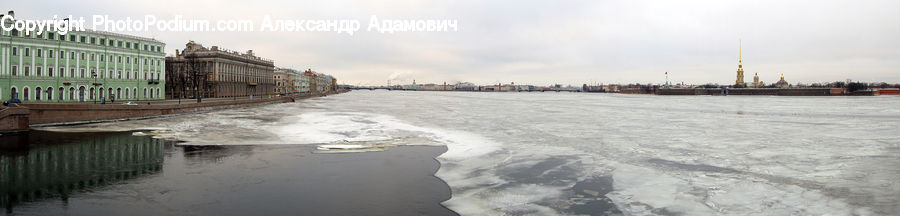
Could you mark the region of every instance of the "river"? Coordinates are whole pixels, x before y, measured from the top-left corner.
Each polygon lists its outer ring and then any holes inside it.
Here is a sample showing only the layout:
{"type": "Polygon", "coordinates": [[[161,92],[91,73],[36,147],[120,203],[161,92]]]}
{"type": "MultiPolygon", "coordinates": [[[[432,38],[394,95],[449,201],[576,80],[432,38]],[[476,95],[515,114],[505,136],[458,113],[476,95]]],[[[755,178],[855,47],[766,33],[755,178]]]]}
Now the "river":
{"type": "Polygon", "coordinates": [[[675,214],[706,215],[710,214],[811,215],[893,214],[900,211],[900,182],[900,113],[898,97],[665,96],[573,93],[516,93],[371,91],[363,90],[283,104],[143,120],[45,128],[40,130],[73,132],[96,131],[147,131],[140,133],[168,140],[180,140],[185,145],[246,145],[349,144],[390,146],[446,146],[447,151],[437,157],[440,167],[435,175],[450,186],[452,197],[441,204],[462,215],[583,214],[675,214]]]}

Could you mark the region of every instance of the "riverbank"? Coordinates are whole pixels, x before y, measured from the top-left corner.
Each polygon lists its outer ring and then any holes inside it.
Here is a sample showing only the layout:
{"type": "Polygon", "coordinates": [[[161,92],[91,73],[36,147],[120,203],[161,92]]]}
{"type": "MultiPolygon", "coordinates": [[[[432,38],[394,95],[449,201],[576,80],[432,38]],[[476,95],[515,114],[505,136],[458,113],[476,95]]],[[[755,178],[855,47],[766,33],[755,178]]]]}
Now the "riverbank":
{"type": "Polygon", "coordinates": [[[17,175],[0,178],[2,185],[10,186],[0,192],[0,201],[7,214],[69,215],[185,215],[422,215],[457,215],[439,204],[450,198],[450,188],[441,180],[434,176],[440,165],[434,158],[448,150],[442,146],[398,146],[379,152],[344,154],[315,154],[315,145],[181,145],[147,136],[133,136],[131,132],[68,133],[33,130],[8,136],[0,136],[1,143],[25,142],[25,147],[0,149],[0,166],[17,175]]]}
{"type": "Polygon", "coordinates": [[[231,98],[231,100],[218,98],[208,99],[204,102],[197,103],[192,100],[186,100],[182,103],[176,100],[141,102],[136,105],[112,104],[66,103],[26,103],[14,108],[6,108],[0,111],[0,132],[19,131],[27,130],[31,126],[45,126],[79,124],[100,122],[149,118],[163,116],[239,108],[278,103],[285,103],[308,98],[344,93],[345,91],[266,98],[257,98],[253,99],[247,98],[231,98]]]}

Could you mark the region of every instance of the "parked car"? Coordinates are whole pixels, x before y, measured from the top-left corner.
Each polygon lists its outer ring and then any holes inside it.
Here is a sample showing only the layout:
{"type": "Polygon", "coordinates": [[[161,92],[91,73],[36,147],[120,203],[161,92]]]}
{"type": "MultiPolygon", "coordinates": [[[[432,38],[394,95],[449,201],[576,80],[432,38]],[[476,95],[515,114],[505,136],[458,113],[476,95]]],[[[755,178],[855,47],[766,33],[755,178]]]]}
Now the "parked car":
{"type": "Polygon", "coordinates": [[[5,101],[1,104],[4,106],[9,106],[10,104],[17,103],[21,103],[21,101],[19,99],[15,98],[13,99],[11,99],[7,101],[5,101]]]}
{"type": "Polygon", "coordinates": [[[123,105],[139,105],[134,102],[129,101],[127,101],[129,102],[124,102],[123,105]]]}

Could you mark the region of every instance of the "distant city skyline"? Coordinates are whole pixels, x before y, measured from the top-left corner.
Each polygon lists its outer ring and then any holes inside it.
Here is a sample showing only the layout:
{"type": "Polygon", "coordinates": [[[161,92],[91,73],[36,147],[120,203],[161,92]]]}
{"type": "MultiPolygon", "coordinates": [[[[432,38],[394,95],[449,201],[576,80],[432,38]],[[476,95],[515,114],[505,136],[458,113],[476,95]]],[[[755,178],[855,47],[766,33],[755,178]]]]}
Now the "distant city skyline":
{"type": "Polygon", "coordinates": [[[362,32],[352,35],[320,32],[120,32],[157,39],[167,44],[165,51],[169,56],[192,40],[205,45],[217,45],[236,50],[252,50],[260,56],[274,60],[276,66],[302,70],[308,68],[337,76],[342,84],[365,85],[407,84],[415,80],[419,83],[470,82],[478,84],[507,83],[542,85],[579,85],[585,83],[665,83],[667,71],[671,83],[703,84],[707,83],[734,84],[739,55],[739,40],[743,40],[742,57],[746,81],[758,72],[762,82],[775,83],[783,73],[791,84],[853,80],[872,82],[900,83],[900,45],[894,41],[900,37],[900,1],[755,1],[751,2],[699,1],[680,2],[660,1],[585,1],[557,2],[527,1],[502,2],[458,1],[434,2],[401,0],[382,2],[341,0],[324,2],[310,1],[257,1],[251,4],[241,1],[169,1],[135,2],[126,7],[111,1],[67,1],[61,2],[37,0],[7,5],[6,10],[15,10],[19,19],[47,19],[54,15],[82,17],[105,15],[118,19],[148,15],[202,19],[249,19],[258,21],[265,16],[286,19],[356,19],[366,21],[372,15],[387,19],[456,19],[459,27],[458,32],[405,32],[390,34],[362,32]]]}

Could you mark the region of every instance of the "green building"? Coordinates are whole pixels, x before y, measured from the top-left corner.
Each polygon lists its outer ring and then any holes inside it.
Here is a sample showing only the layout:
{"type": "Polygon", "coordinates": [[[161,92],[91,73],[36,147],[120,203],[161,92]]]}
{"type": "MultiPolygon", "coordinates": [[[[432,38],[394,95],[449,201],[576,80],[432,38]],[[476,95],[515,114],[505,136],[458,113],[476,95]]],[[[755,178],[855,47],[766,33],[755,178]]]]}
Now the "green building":
{"type": "MultiPolygon", "coordinates": [[[[0,100],[5,101],[16,97],[25,103],[98,102],[104,99],[109,102],[112,98],[119,101],[154,100],[165,99],[165,62],[164,43],[153,39],[107,32],[89,31],[68,32],[65,36],[54,32],[41,32],[5,31],[0,28],[0,100]]],[[[4,16],[15,16],[11,11],[4,16]]],[[[3,25],[10,25],[9,21],[3,25]]]]}

